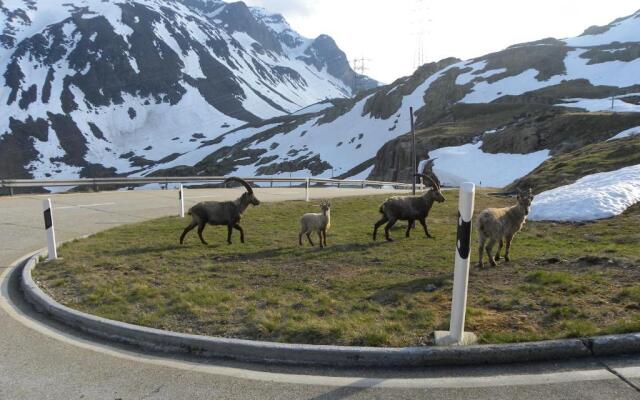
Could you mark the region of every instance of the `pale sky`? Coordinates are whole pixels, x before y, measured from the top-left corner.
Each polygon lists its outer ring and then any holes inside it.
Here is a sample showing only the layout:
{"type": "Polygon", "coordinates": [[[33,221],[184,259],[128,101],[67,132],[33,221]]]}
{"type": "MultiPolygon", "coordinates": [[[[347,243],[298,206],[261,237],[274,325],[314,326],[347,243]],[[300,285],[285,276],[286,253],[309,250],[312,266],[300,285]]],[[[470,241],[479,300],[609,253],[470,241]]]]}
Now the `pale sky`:
{"type": "Polygon", "coordinates": [[[510,45],[550,37],[562,38],[579,35],[589,26],[607,24],[616,18],[629,15],[640,9],[640,0],[528,0],[333,0],[244,0],[247,4],[261,6],[284,15],[294,30],[309,38],[314,38],[323,33],[332,36],[351,61],[356,57],[366,57],[367,75],[386,83],[412,73],[418,64],[421,37],[423,44],[423,61],[428,62],[452,56],[467,59],[502,49],[510,45]]]}

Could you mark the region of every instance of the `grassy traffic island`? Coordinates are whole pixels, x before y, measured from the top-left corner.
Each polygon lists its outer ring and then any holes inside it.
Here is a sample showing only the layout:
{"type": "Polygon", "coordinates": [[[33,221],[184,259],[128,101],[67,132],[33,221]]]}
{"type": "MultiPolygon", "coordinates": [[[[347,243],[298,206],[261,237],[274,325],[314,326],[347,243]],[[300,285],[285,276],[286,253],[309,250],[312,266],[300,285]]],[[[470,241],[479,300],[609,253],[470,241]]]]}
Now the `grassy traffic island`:
{"type": "MultiPolygon", "coordinates": [[[[54,299],[70,307],[107,318],[150,327],[195,334],[294,343],[383,346],[431,345],[433,330],[448,329],[457,210],[457,192],[446,192],[447,202],[434,205],[428,224],[435,239],[427,239],[419,228],[408,239],[404,237],[405,223],[399,223],[392,232],[395,242],[371,241],[372,224],[379,218],[378,207],[384,196],[332,199],[332,224],[326,249],[297,246],[298,219],[303,212],[316,211],[315,203],[292,202],[264,204],[248,210],[243,219],[247,244],[241,244],[235,231],[233,245],[226,245],[226,227],[206,227],[205,236],[211,245],[202,246],[193,230],[182,247],[177,241],[188,220],[171,217],[116,228],[64,245],[60,250],[61,260],[41,264],[34,272],[34,279],[54,299]]],[[[511,262],[484,269],[471,268],[466,329],[474,331],[485,344],[640,331],[640,204],[616,218],[588,224],[528,223],[513,243],[511,262]]],[[[475,209],[510,204],[514,201],[478,193],[475,209]]],[[[476,247],[472,248],[472,264],[477,260],[476,247]]]]}

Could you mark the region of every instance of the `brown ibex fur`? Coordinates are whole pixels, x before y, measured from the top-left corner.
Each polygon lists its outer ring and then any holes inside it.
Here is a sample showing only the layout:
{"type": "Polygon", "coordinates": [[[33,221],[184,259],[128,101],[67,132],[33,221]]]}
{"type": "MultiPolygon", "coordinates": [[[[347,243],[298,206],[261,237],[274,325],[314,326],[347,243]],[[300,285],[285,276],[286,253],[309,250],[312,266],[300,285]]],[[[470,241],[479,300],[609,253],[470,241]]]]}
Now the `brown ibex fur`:
{"type": "Polygon", "coordinates": [[[516,233],[520,231],[525,224],[533,196],[531,189],[529,191],[525,192],[518,191],[517,198],[517,204],[511,207],[499,208],[490,208],[485,210],[480,213],[477,220],[479,244],[479,257],[478,266],[483,268],[483,252],[486,250],[490,265],[496,266],[496,260],[500,260],[500,253],[506,241],[505,260],[510,262],[510,249],[512,241],[516,233]],[[494,260],[493,253],[493,248],[497,241],[498,249],[494,260]]]}
{"type": "Polygon", "coordinates": [[[251,187],[246,181],[236,177],[230,177],[223,182],[225,183],[234,181],[241,184],[246,188],[247,192],[242,194],[237,200],[224,202],[214,201],[201,202],[193,206],[188,213],[192,217],[192,221],[184,230],[180,238],[180,244],[182,244],[187,233],[198,226],[197,232],[200,239],[203,244],[208,244],[203,238],[202,233],[207,224],[218,226],[222,226],[226,225],[228,229],[227,242],[231,244],[232,229],[237,229],[240,233],[240,240],[244,244],[244,232],[242,228],[239,224],[242,215],[249,205],[257,206],[261,203],[255,196],[251,187]]]}
{"type": "Polygon", "coordinates": [[[380,226],[386,223],[385,230],[385,237],[387,241],[394,241],[389,235],[389,231],[398,220],[404,220],[408,221],[406,233],[406,237],[410,237],[410,232],[416,220],[420,222],[427,237],[432,238],[428,231],[426,219],[435,201],[441,203],[446,201],[441,191],[439,179],[433,174],[430,176],[422,174],[426,181],[431,184],[432,188],[420,196],[394,196],[384,201],[379,210],[383,215],[381,219],[375,223],[373,233],[373,239],[375,242],[377,235],[377,231],[380,226]]]}

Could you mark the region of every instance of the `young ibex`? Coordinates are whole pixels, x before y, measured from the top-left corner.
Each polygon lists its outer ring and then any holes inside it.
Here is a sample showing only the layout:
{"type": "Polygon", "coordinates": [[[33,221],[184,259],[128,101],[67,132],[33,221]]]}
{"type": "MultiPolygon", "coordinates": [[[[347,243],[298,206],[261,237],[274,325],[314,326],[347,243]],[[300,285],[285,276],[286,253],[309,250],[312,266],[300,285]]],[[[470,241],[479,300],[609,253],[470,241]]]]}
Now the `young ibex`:
{"type": "Polygon", "coordinates": [[[311,246],[314,246],[310,234],[313,232],[317,232],[320,242],[320,247],[322,248],[327,246],[326,239],[326,232],[330,229],[331,223],[330,208],[331,206],[329,201],[323,201],[320,203],[321,213],[308,213],[303,215],[300,220],[299,245],[302,245],[302,237],[305,233],[311,246]]]}
{"type": "Polygon", "coordinates": [[[516,233],[520,231],[525,224],[533,197],[532,190],[525,192],[518,190],[517,197],[517,204],[511,207],[499,208],[490,208],[485,210],[480,213],[477,220],[479,244],[479,258],[478,267],[483,267],[483,252],[486,250],[490,265],[496,266],[496,260],[500,260],[500,255],[503,245],[503,241],[506,241],[505,260],[510,262],[510,248],[512,240],[516,233]],[[497,241],[498,243],[498,250],[494,259],[492,251],[497,241]]]}
{"type": "Polygon", "coordinates": [[[261,203],[255,196],[251,187],[246,181],[236,177],[230,177],[223,182],[226,183],[234,181],[240,183],[246,188],[247,192],[234,201],[227,201],[223,202],[213,201],[202,202],[195,205],[189,210],[188,214],[192,216],[192,221],[184,230],[180,238],[180,244],[183,244],[184,238],[189,231],[198,226],[197,233],[202,243],[206,245],[209,244],[203,239],[202,232],[207,224],[218,226],[226,225],[228,229],[228,234],[227,243],[231,244],[232,229],[237,229],[240,233],[240,240],[244,244],[244,234],[243,230],[239,224],[242,215],[249,205],[257,206],[261,203]]]}
{"type": "Polygon", "coordinates": [[[392,241],[389,235],[389,231],[398,220],[404,220],[408,221],[406,233],[406,237],[410,237],[410,232],[416,220],[420,222],[427,237],[432,238],[427,229],[426,219],[435,201],[441,203],[446,201],[441,191],[440,182],[435,174],[427,175],[423,173],[421,175],[427,182],[431,184],[431,189],[426,192],[421,196],[395,196],[388,199],[380,206],[379,212],[383,214],[382,218],[374,224],[373,240],[376,241],[377,232],[378,228],[385,223],[385,236],[387,241],[392,241]]]}

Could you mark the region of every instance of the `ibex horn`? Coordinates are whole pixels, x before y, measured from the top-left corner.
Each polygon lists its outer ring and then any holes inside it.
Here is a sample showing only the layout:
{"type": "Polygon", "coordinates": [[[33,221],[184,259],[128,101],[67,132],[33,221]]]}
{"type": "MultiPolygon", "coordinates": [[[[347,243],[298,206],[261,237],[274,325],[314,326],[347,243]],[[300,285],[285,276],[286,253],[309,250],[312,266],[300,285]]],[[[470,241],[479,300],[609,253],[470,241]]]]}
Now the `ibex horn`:
{"type": "Polygon", "coordinates": [[[249,194],[253,194],[253,190],[251,186],[244,180],[240,178],[236,177],[229,177],[223,182],[226,183],[233,181],[239,183],[244,186],[249,194]]]}
{"type": "Polygon", "coordinates": [[[428,180],[432,183],[434,189],[439,190],[440,188],[440,187],[433,178],[425,174],[421,174],[422,177],[428,180]]]}

